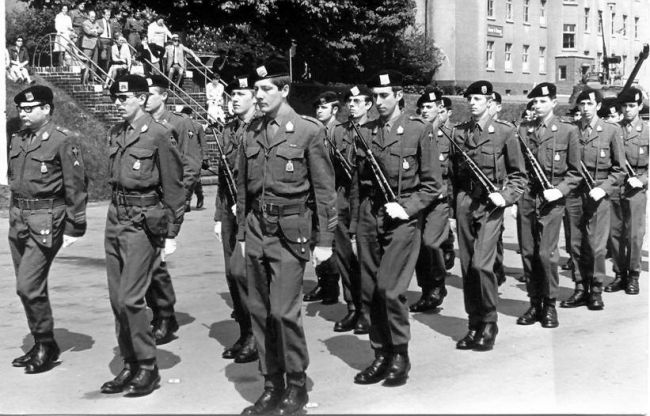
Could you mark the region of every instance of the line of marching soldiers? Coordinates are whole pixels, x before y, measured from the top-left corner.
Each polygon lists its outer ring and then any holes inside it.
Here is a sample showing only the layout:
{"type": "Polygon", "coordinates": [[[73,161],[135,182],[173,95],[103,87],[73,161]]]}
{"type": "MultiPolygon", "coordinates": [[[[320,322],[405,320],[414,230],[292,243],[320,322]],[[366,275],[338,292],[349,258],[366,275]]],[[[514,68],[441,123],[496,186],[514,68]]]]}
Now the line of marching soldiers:
{"type": "MultiPolygon", "coordinates": [[[[378,71],[366,84],[350,87],[343,98],[351,116],[345,123],[334,122],[339,103],[335,94],[323,93],[315,103],[317,119],[297,114],[287,102],[291,82],[285,62],[272,60],[228,84],[236,117],[228,124],[218,145],[221,155],[214,232],[223,244],[227,280],[241,337],[222,354],[238,362],[258,361],[264,380],[264,393],[243,414],[296,414],[308,401],[305,372],[309,362],[301,315],[303,274],[310,258],[319,275],[319,287],[306,295],[307,300],[333,298],[329,275],[341,274],[348,313],[335,324],[334,330],[368,333],[375,356],[369,366],[355,376],[354,383],[396,385],[406,383],[410,369],[408,307],[403,296],[415,271],[423,296],[409,308],[417,312],[438,307],[446,297],[445,277],[454,260],[450,219],[455,216],[468,331],[456,348],[483,352],[493,348],[497,335],[498,284],[504,279],[502,235],[504,208],[518,203],[518,233],[531,307],[516,322],[557,327],[559,232],[565,218],[576,291],[559,306],[602,309],[607,241],[612,220],[611,250],[617,278],[604,290],[637,293],[645,218],[648,157],[648,126],[639,119],[641,92],[633,88],[618,96],[625,117],[618,126],[596,116],[602,100],[598,91],[584,90],[577,99],[582,118],[576,125],[555,116],[556,87],[548,82],[537,85],[530,93],[536,118],[517,126],[498,119],[499,98],[488,81],[474,82],[465,92],[472,118],[454,127],[449,121],[451,101],[429,87],[417,102],[419,117],[409,117],[403,110],[402,74],[391,70],[378,71]],[[379,116],[369,121],[368,112],[374,106],[379,116]]],[[[164,258],[172,253],[200,163],[193,135],[179,133],[193,126],[165,112],[166,87],[163,80],[129,75],[116,80],[110,91],[124,120],[109,132],[109,181],[113,189],[106,225],[105,242],[110,297],[124,369],[100,388],[103,393],[149,394],[159,386],[160,377],[155,357],[155,344],[171,340],[178,326],[173,311],[175,297],[164,258]],[[147,322],[147,302],[154,312],[154,322],[147,322]]],[[[35,342],[34,348],[12,363],[30,373],[47,371],[59,357],[47,294],[47,272],[60,246],[72,244],[85,230],[86,183],[79,137],[49,122],[53,108],[52,91],[38,85],[22,92],[14,98],[25,128],[10,138],[9,175],[12,193],[9,241],[16,270],[18,289],[35,342]]]]}

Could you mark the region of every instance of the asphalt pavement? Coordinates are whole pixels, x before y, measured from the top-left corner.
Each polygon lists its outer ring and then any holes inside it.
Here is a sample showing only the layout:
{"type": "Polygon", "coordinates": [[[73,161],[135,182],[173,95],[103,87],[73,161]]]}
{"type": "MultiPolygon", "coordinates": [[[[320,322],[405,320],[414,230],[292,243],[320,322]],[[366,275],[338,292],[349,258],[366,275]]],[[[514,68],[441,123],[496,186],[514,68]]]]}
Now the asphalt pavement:
{"type": "MultiPolygon", "coordinates": [[[[646,245],[640,295],[604,294],[604,311],[558,308],[560,325],[557,329],[515,325],[516,318],[526,310],[528,302],[524,284],[515,279],[522,273],[513,217],[506,215],[505,247],[506,281],[500,288],[499,333],[493,352],[456,351],[455,342],[465,335],[467,327],[458,259],[447,280],[448,294],[442,306],[433,313],[411,314],[412,339],[409,350],[413,367],[407,385],[396,387],[354,385],[352,377],[373,359],[367,336],[332,332],[333,324],[345,314],[346,305],[303,304],[304,322],[311,362],[308,371],[309,402],[307,414],[376,413],[380,414],[417,413],[431,414],[476,413],[645,414],[648,410],[648,272],[646,245]]],[[[262,393],[262,381],[256,363],[238,364],[221,358],[221,351],[238,337],[237,324],[230,318],[231,302],[226,284],[220,244],[212,233],[215,187],[206,187],[206,209],[187,213],[178,241],[178,251],[167,260],[177,294],[178,338],[157,350],[162,379],[161,387],[149,396],[137,398],[100,394],[99,387],[121,370],[107,288],[103,242],[107,203],[91,203],[88,209],[88,230],[86,236],[71,247],[61,250],[50,272],[49,287],[55,321],[55,336],[62,350],[61,363],[49,372],[31,376],[11,366],[11,360],[33,345],[21,304],[15,292],[15,278],[7,241],[8,223],[6,211],[0,214],[0,334],[0,414],[231,414],[240,412],[262,393]]],[[[561,300],[571,295],[573,285],[568,273],[561,272],[561,300]]],[[[313,269],[308,265],[304,286],[306,292],[316,284],[313,269]]],[[[411,304],[420,294],[414,278],[406,295],[411,304]]]]}

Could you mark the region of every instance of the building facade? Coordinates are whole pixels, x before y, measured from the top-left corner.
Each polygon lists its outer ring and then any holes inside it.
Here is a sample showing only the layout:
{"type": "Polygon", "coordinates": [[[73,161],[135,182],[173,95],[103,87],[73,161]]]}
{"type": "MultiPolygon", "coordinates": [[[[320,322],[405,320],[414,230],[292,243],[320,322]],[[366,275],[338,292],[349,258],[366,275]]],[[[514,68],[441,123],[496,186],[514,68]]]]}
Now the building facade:
{"type": "MultiPolygon", "coordinates": [[[[590,73],[603,72],[603,35],[607,54],[611,62],[620,59],[620,63],[610,63],[610,78],[615,85],[625,83],[644,44],[650,41],[650,0],[417,0],[416,24],[444,53],[445,59],[434,78],[439,85],[457,85],[463,87],[476,80],[485,79],[493,83],[498,91],[508,94],[526,94],[537,83],[546,81],[557,83],[559,94],[570,94],[573,86],[590,73]]],[[[646,62],[635,79],[645,88],[649,89],[650,62],[646,62]]]]}

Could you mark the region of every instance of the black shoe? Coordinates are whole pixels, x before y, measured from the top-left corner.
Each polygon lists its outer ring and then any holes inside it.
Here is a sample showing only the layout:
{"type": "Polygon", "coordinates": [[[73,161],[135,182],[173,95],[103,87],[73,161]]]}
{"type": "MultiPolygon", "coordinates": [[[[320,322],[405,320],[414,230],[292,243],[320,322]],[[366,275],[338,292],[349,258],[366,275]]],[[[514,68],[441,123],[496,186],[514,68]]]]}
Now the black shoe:
{"type": "Polygon", "coordinates": [[[456,343],[456,348],[462,350],[468,350],[473,349],[478,335],[478,328],[474,328],[470,327],[468,333],[460,340],[456,343]]]}
{"type": "Polygon", "coordinates": [[[366,314],[361,313],[360,314],[359,319],[358,317],[353,333],[359,335],[364,335],[369,333],[370,325],[370,323],[365,315],[366,314]]]}
{"type": "Polygon", "coordinates": [[[542,316],[541,321],[541,326],[544,328],[555,328],[559,326],[559,322],[557,316],[557,312],[555,306],[555,299],[549,300],[544,301],[542,316]]]}
{"type": "Polygon", "coordinates": [[[58,359],[60,354],[60,349],[54,340],[47,342],[37,342],[35,350],[31,356],[30,360],[25,364],[25,373],[30,374],[34,374],[48,371],[58,359]]]}
{"type": "Polygon", "coordinates": [[[293,415],[302,410],[308,401],[308,395],[306,385],[298,386],[290,384],[285,391],[279,404],[278,405],[275,413],[278,415],[293,415]]]}
{"type": "Polygon", "coordinates": [[[596,292],[592,291],[590,293],[587,301],[587,305],[588,309],[593,310],[600,310],[604,309],[604,302],[602,301],[602,297],[600,292],[596,292]]]}
{"type": "Polygon", "coordinates": [[[454,267],[456,255],[454,250],[450,250],[448,251],[444,251],[443,253],[444,265],[446,270],[450,270],[454,267]]]}
{"type": "Polygon", "coordinates": [[[128,384],[133,378],[137,371],[137,363],[125,363],[125,367],[121,371],[114,379],[107,382],[102,385],[100,391],[105,394],[110,394],[121,393],[125,389],[128,384]]]}
{"type": "Polygon", "coordinates": [[[241,415],[253,415],[270,414],[275,411],[283,397],[284,388],[265,387],[264,391],[262,394],[252,406],[247,407],[242,411],[241,415]]]}
{"type": "Polygon", "coordinates": [[[153,334],[157,345],[162,345],[168,343],[174,339],[174,333],[180,328],[174,316],[168,318],[160,318],[154,326],[153,334]]]}
{"type": "Polygon", "coordinates": [[[249,335],[244,342],[242,348],[238,352],[234,358],[234,363],[246,363],[256,361],[258,358],[258,352],[256,346],[254,337],[251,335],[249,335]]]}
{"type": "Polygon", "coordinates": [[[622,275],[618,274],[616,274],[614,280],[608,285],[604,288],[604,292],[610,293],[620,291],[626,289],[626,279],[624,279],[622,275]]]}
{"type": "Polygon", "coordinates": [[[625,293],[629,295],[638,295],[639,293],[639,286],[638,277],[629,277],[626,284],[625,289],[625,293]]]}
{"type": "Polygon", "coordinates": [[[126,388],[128,396],[142,396],[147,395],[154,391],[159,385],[161,378],[156,364],[153,369],[145,369],[141,367],[137,370],[137,372],[130,382],[128,383],[126,388]]]}
{"type": "Polygon", "coordinates": [[[422,312],[437,309],[443,302],[444,298],[447,294],[447,289],[443,286],[434,288],[430,293],[423,293],[421,298],[409,308],[411,312],[422,312]]]}
{"type": "Polygon", "coordinates": [[[319,301],[323,299],[323,289],[320,284],[319,282],[311,291],[304,295],[303,300],[303,301],[308,302],[319,301]]]}
{"type": "Polygon", "coordinates": [[[371,364],[371,365],[356,375],[354,379],[354,383],[359,384],[372,384],[377,383],[384,379],[386,376],[391,363],[390,356],[388,353],[381,352],[377,352],[375,360],[371,364]]]}
{"type": "Polygon", "coordinates": [[[191,208],[190,203],[188,200],[185,204],[185,210],[186,214],[187,212],[191,212],[191,208]]]}
{"type": "Polygon", "coordinates": [[[573,308],[587,305],[587,300],[588,294],[582,289],[576,289],[572,295],[567,299],[560,303],[560,307],[565,308],[573,308]]]}
{"type": "Polygon", "coordinates": [[[396,386],[404,384],[406,381],[411,367],[409,358],[407,354],[395,353],[392,358],[390,366],[389,367],[383,384],[386,386],[396,386]]]}
{"type": "Polygon", "coordinates": [[[506,280],[506,276],[504,271],[502,270],[500,270],[500,271],[496,273],[498,286],[501,286],[506,280]]]}
{"type": "Polygon", "coordinates": [[[231,346],[225,349],[224,350],[222,354],[222,358],[227,359],[234,359],[241,350],[243,348],[244,344],[246,341],[246,337],[241,336],[232,346],[231,346]]]}
{"type": "Polygon", "coordinates": [[[197,198],[196,209],[200,209],[203,208],[204,204],[204,196],[202,195],[197,195],[197,198]]]}
{"type": "Polygon", "coordinates": [[[12,361],[12,365],[15,367],[25,367],[27,364],[31,359],[32,355],[36,352],[37,348],[37,344],[33,344],[35,345],[25,354],[21,356],[16,358],[12,361]]]}
{"type": "Polygon", "coordinates": [[[498,333],[498,328],[496,322],[485,322],[479,335],[474,344],[474,351],[487,351],[492,350],[495,343],[496,337],[498,333]]]}
{"type": "Polygon", "coordinates": [[[531,301],[531,305],[527,311],[521,316],[517,319],[516,323],[519,325],[532,325],[539,321],[541,321],[542,317],[542,305],[541,301],[535,300],[537,301],[531,301]]]}
{"type": "Polygon", "coordinates": [[[359,311],[351,310],[340,320],[335,323],[334,328],[334,332],[346,332],[354,330],[356,324],[361,314],[359,311]]]}

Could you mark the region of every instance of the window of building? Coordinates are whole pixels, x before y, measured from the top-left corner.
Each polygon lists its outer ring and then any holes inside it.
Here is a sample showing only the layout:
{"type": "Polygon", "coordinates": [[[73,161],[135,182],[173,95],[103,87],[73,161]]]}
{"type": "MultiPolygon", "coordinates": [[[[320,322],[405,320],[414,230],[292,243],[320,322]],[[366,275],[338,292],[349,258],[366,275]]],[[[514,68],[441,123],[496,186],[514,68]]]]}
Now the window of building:
{"type": "Polygon", "coordinates": [[[563,24],[563,49],[575,49],[575,24],[563,24]]]}
{"type": "Polygon", "coordinates": [[[590,29],[589,21],[590,17],[590,8],[585,8],[584,11],[584,31],[589,33],[590,29]]]}
{"type": "Polygon", "coordinates": [[[526,73],[530,73],[529,58],[529,45],[523,45],[522,56],[522,72],[526,73]]]}
{"type": "Polygon", "coordinates": [[[627,17],[628,16],[624,15],[622,17],[622,29],[621,27],[622,34],[623,36],[627,36],[627,17]]]}
{"type": "Polygon", "coordinates": [[[639,19],[640,18],[636,17],[634,19],[634,38],[637,39],[638,39],[638,33],[639,19]]]}
{"type": "Polygon", "coordinates": [[[486,55],[486,69],[489,70],[494,70],[495,68],[494,53],[494,41],[489,41],[487,42],[486,55]]]}
{"type": "Polygon", "coordinates": [[[617,13],[613,12],[611,14],[611,33],[609,34],[614,35],[615,33],[614,27],[615,25],[615,18],[616,14],[617,13]]]}
{"type": "Polygon", "coordinates": [[[539,50],[539,73],[541,74],[545,74],[546,72],[546,47],[540,47],[539,50]]]}
{"type": "Polygon", "coordinates": [[[487,0],[487,17],[490,18],[494,18],[494,0],[487,0]]]}
{"type": "Polygon", "coordinates": [[[523,9],[523,19],[525,23],[528,23],[529,21],[529,6],[530,0],[524,0],[523,9]]]}
{"type": "Polygon", "coordinates": [[[546,15],[545,11],[546,11],[545,7],[546,5],[546,1],[544,0],[542,0],[540,4],[540,26],[546,27],[546,15]]]}
{"type": "Polygon", "coordinates": [[[558,80],[566,80],[567,78],[567,67],[564,65],[560,65],[558,68],[558,80]]]}
{"type": "Polygon", "coordinates": [[[513,19],[513,5],[512,0],[506,0],[506,20],[508,21],[512,21],[513,19]]]}
{"type": "Polygon", "coordinates": [[[510,72],[512,72],[512,44],[510,43],[506,43],[505,46],[505,58],[504,67],[505,71],[510,72]]]}

